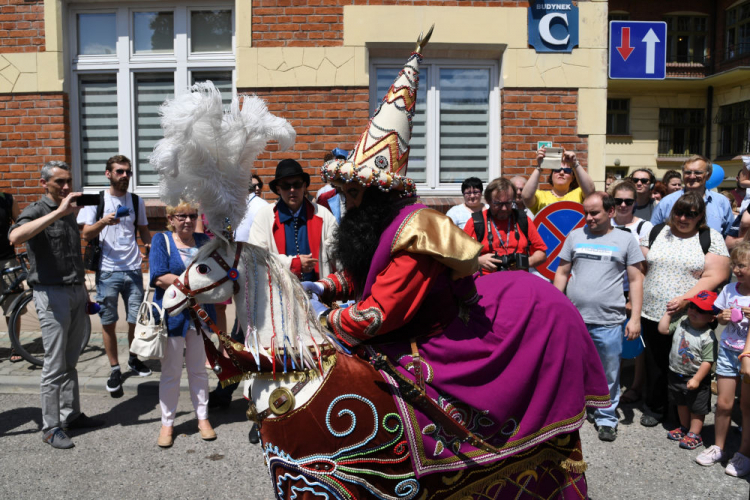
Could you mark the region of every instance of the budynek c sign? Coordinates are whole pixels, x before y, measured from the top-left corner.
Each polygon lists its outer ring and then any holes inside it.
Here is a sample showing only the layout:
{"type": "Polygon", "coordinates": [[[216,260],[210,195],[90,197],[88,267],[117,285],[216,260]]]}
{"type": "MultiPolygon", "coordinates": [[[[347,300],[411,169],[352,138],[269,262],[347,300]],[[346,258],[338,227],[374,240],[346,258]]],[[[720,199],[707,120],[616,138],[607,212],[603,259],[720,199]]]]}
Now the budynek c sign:
{"type": "Polygon", "coordinates": [[[570,0],[537,0],[530,3],[528,18],[528,43],[535,48],[536,52],[572,52],[573,48],[579,44],[579,18],[578,7],[570,0]]]}

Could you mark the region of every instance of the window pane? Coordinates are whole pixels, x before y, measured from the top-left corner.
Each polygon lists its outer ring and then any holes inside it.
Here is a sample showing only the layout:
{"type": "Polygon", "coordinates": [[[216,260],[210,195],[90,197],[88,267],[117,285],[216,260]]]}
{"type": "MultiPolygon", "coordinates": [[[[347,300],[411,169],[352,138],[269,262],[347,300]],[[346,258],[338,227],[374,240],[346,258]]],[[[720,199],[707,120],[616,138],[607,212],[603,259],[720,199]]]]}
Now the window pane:
{"type": "Polygon", "coordinates": [[[460,183],[468,177],[474,176],[483,179],[488,179],[489,161],[489,109],[490,69],[445,69],[440,69],[440,183],[460,183]]]}
{"type": "MultiPolygon", "coordinates": [[[[427,149],[426,140],[426,100],[428,76],[428,69],[423,67],[420,70],[420,86],[417,93],[417,101],[415,113],[412,122],[412,134],[407,170],[403,175],[410,178],[419,183],[426,183],[426,153],[427,149]]],[[[376,72],[377,84],[376,90],[378,105],[382,100],[402,68],[396,68],[378,68],[376,72]]]]}
{"type": "Polygon", "coordinates": [[[225,109],[227,110],[232,100],[232,71],[212,71],[208,72],[192,72],[192,77],[191,86],[198,82],[202,82],[210,80],[221,93],[222,97],[222,103],[225,109]]]}
{"type": "Polygon", "coordinates": [[[134,37],[134,53],[140,54],[161,53],[174,53],[174,17],[173,12],[135,12],[133,15],[134,37]]]}
{"type": "Polygon", "coordinates": [[[91,14],[77,14],[78,55],[92,55],[115,54],[117,37],[116,30],[116,13],[93,13],[91,14]]]}
{"type": "Polygon", "coordinates": [[[174,77],[173,73],[149,74],[137,73],[135,77],[135,107],[136,155],[135,162],[138,185],[157,185],[158,177],[149,163],[149,157],[152,152],[157,141],[163,137],[158,109],[165,100],[173,97],[174,91],[174,77]]]}
{"type": "Polygon", "coordinates": [[[213,11],[191,11],[191,52],[230,52],[232,48],[231,44],[232,30],[231,10],[215,10],[213,11]]]}
{"type": "Polygon", "coordinates": [[[84,186],[96,186],[109,184],[103,173],[107,159],[114,155],[119,153],[117,109],[117,86],[116,75],[88,75],[80,77],[79,89],[81,158],[84,186]]]}

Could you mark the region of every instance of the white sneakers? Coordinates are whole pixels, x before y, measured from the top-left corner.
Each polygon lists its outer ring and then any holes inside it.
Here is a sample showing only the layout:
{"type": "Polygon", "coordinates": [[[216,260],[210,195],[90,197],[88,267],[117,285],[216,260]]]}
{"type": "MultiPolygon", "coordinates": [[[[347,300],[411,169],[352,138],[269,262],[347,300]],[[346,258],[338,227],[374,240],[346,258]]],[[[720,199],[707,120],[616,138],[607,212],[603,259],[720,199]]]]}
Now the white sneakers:
{"type": "MultiPolygon", "coordinates": [[[[742,454],[738,452],[730,459],[725,471],[727,475],[737,477],[741,477],[750,473],[750,459],[742,454]]],[[[725,457],[724,452],[717,445],[712,445],[697,456],[695,461],[702,466],[710,466],[722,461],[725,457]]]]}

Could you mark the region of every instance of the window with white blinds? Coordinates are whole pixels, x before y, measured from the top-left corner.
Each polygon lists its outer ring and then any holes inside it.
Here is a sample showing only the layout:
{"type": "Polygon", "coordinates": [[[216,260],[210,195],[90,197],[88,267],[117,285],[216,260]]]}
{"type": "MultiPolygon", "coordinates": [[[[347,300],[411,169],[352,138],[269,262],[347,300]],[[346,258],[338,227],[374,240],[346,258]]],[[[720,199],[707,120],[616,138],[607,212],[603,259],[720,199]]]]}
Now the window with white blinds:
{"type": "MultiPolygon", "coordinates": [[[[457,65],[450,61],[420,64],[420,82],[414,119],[407,175],[415,181],[421,194],[448,194],[460,192],[460,185],[468,177],[478,177],[486,182],[499,176],[499,147],[500,143],[497,64],[492,62],[457,65]]],[[[371,92],[371,112],[381,102],[403,65],[382,61],[374,61],[375,84],[371,92]]]]}
{"type": "Polygon", "coordinates": [[[148,160],[157,141],[162,138],[159,109],[166,99],[185,92],[197,81],[211,80],[221,92],[225,106],[230,104],[234,88],[234,13],[232,4],[213,3],[202,7],[194,2],[178,4],[155,1],[145,6],[141,4],[136,8],[122,2],[107,5],[102,2],[70,10],[69,25],[73,33],[70,43],[72,81],[71,98],[72,152],[76,186],[92,192],[108,184],[103,173],[107,159],[114,155],[123,154],[131,159],[134,173],[129,189],[146,196],[157,195],[158,179],[148,160]]]}
{"type": "Polygon", "coordinates": [[[117,80],[115,74],[109,75],[81,75],[79,82],[80,137],[81,165],[84,185],[97,186],[109,184],[103,173],[105,169],[106,162],[118,149],[117,102],[117,80]]]}

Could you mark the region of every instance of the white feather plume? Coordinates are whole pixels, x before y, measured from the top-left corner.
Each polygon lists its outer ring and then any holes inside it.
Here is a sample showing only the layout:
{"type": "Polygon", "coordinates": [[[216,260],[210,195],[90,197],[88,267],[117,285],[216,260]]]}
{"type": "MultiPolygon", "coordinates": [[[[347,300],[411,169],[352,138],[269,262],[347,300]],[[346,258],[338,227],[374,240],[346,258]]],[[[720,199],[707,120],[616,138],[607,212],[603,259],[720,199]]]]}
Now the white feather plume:
{"type": "Polygon", "coordinates": [[[277,140],[282,151],[294,145],[296,133],[287,121],[270,113],[263,100],[256,96],[234,97],[228,111],[224,111],[220,93],[210,81],[195,84],[189,92],[167,101],[160,107],[161,121],[164,137],[156,145],[150,159],[160,179],[160,199],[170,205],[176,205],[182,200],[199,205],[204,213],[213,232],[219,236],[227,218],[235,229],[244,216],[253,163],[270,140],[277,140]]]}

